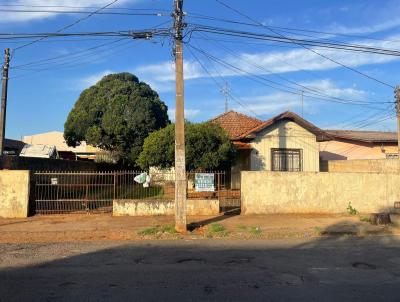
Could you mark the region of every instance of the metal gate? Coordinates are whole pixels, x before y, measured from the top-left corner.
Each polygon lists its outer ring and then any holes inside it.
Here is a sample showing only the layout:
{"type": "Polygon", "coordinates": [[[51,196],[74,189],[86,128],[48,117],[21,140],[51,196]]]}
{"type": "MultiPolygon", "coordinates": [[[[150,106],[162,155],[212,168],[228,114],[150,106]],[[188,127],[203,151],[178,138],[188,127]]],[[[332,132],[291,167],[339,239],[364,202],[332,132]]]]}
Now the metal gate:
{"type": "Polygon", "coordinates": [[[115,185],[114,187],[115,178],[113,172],[34,172],[34,178],[35,210],[36,214],[54,214],[91,212],[96,213],[112,212],[112,202],[115,195],[115,185]]]}
{"type": "MultiPolygon", "coordinates": [[[[34,213],[39,214],[93,213],[112,213],[113,199],[123,199],[174,200],[175,192],[174,180],[175,176],[173,172],[155,172],[151,173],[151,185],[147,187],[135,182],[134,178],[144,172],[141,171],[90,172],[34,172],[33,184],[34,186],[34,213]]],[[[214,184],[215,190],[212,192],[196,192],[193,187],[196,172],[187,172],[188,186],[187,199],[219,199],[221,211],[225,211],[236,208],[240,208],[240,190],[231,190],[227,184],[225,172],[217,171],[219,172],[208,172],[214,174],[214,184]]]]}

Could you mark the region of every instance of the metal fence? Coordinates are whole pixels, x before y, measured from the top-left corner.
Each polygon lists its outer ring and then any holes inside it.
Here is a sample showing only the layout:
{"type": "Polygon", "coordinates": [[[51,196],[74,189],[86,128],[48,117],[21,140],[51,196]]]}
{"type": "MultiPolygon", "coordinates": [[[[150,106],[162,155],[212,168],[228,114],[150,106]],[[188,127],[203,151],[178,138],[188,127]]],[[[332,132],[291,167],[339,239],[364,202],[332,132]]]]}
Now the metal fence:
{"type": "MultiPolygon", "coordinates": [[[[34,176],[33,183],[34,187],[35,214],[52,214],[75,213],[89,212],[93,213],[112,212],[112,203],[113,199],[126,199],[173,200],[175,195],[175,174],[172,172],[151,172],[146,175],[150,175],[149,183],[145,184],[135,181],[135,177],[144,175],[142,171],[118,171],[114,172],[34,172],[34,176]]],[[[240,191],[232,191],[228,189],[226,173],[222,171],[205,172],[213,174],[214,184],[213,191],[197,192],[195,182],[196,172],[187,172],[187,182],[188,186],[187,195],[187,199],[219,199],[222,207],[240,206],[240,191]]]]}

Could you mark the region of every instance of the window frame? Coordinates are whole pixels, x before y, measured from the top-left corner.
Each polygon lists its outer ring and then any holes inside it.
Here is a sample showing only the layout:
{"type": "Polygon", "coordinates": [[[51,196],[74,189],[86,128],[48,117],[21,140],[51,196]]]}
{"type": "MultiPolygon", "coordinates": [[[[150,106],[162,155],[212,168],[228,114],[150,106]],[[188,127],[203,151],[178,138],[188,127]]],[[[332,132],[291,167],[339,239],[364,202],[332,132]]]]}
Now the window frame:
{"type": "Polygon", "coordinates": [[[271,148],[271,171],[278,172],[302,172],[303,170],[303,149],[297,148],[271,148]],[[284,155],[285,157],[285,170],[280,169],[276,169],[275,165],[275,155],[278,154],[281,156],[284,155]],[[298,154],[299,158],[299,168],[290,170],[290,166],[289,163],[288,165],[289,159],[288,154],[291,154],[292,165],[291,166],[294,167],[293,162],[294,164],[293,158],[294,160],[293,154],[298,154]]]}

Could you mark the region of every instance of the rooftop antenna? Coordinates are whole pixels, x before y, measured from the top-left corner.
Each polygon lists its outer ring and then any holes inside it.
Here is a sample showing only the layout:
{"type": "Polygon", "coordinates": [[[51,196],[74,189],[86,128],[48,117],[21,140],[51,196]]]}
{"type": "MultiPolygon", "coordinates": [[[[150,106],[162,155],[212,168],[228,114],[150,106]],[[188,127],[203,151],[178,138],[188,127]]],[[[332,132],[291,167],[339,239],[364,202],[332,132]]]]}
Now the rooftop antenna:
{"type": "Polygon", "coordinates": [[[223,87],[221,88],[221,92],[225,97],[225,112],[228,112],[228,104],[231,91],[230,88],[229,84],[226,82],[225,82],[223,87]]]}

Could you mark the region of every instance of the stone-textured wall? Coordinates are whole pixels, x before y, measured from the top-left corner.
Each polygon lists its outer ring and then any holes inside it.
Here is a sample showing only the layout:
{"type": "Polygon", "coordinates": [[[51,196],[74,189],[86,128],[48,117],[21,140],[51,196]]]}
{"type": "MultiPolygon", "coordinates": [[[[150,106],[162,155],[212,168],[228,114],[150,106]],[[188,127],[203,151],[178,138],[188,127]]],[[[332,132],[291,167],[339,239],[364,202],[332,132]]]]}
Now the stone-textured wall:
{"type": "Polygon", "coordinates": [[[320,166],[322,172],[355,172],[378,173],[400,173],[400,161],[396,159],[373,159],[369,160],[365,159],[359,160],[336,160],[322,161],[320,166]]]}
{"type": "Polygon", "coordinates": [[[29,192],[29,185],[30,177],[29,171],[14,171],[0,170],[0,217],[7,218],[23,218],[28,216],[29,192]]]}
{"type": "MultiPolygon", "coordinates": [[[[170,215],[174,215],[174,201],[168,200],[148,200],[141,199],[137,200],[113,200],[113,216],[143,216],[170,215]]],[[[215,215],[219,214],[219,201],[215,199],[187,199],[187,215],[215,215]]]]}
{"type": "Polygon", "coordinates": [[[395,201],[400,201],[400,174],[359,173],[322,173],[304,172],[300,173],[288,172],[274,172],[261,171],[257,172],[242,172],[241,196],[242,200],[242,214],[290,213],[344,213],[349,203],[361,213],[369,213],[381,211],[388,211],[392,209],[395,201]]]}

